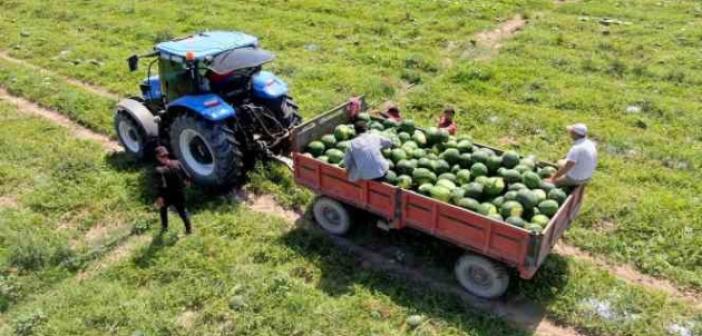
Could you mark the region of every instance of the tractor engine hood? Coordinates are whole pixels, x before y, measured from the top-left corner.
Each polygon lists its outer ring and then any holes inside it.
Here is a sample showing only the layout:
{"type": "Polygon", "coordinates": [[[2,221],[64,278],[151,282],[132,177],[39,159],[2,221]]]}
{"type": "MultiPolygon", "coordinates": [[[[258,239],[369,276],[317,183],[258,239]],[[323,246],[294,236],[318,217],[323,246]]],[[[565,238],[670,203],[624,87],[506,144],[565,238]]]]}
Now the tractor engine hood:
{"type": "Polygon", "coordinates": [[[275,57],[272,53],[258,48],[239,48],[221,53],[214,57],[208,68],[216,74],[223,75],[230,73],[233,71],[260,66],[264,64],[272,61],[275,57]]]}

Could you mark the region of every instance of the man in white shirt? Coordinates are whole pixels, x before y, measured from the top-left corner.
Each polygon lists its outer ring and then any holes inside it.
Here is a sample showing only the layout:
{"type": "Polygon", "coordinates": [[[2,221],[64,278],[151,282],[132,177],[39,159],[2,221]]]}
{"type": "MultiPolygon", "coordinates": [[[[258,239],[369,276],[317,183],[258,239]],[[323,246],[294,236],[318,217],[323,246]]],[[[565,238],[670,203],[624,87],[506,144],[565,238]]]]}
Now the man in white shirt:
{"type": "Polygon", "coordinates": [[[597,155],[596,144],[587,137],[587,126],[581,123],[577,123],[566,127],[569,133],[574,142],[565,159],[565,162],[551,178],[550,181],[558,186],[575,186],[587,183],[591,178],[597,165],[597,155]]]}
{"type": "Polygon", "coordinates": [[[344,162],[345,168],[348,172],[350,181],[367,180],[372,180],[384,177],[389,168],[389,164],[383,156],[381,151],[385,148],[389,148],[393,145],[390,140],[380,135],[373,132],[368,132],[367,122],[359,121],[354,125],[359,136],[350,141],[350,147],[345,155],[344,162]]]}

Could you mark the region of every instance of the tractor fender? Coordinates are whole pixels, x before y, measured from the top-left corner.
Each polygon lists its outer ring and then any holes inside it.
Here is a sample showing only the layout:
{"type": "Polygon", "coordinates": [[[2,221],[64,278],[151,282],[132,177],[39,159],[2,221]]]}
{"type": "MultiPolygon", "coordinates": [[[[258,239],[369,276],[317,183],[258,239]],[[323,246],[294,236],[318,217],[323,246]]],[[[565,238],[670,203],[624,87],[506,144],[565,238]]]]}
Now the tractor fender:
{"type": "Polygon", "coordinates": [[[276,99],[288,94],[289,89],[286,83],[281,79],[272,73],[267,71],[260,71],[252,76],[253,92],[254,96],[263,99],[276,99]]]}
{"type": "Polygon", "coordinates": [[[150,112],[146,106],[137,100],[130,98],[124,98],[118,102],[115,112],[123,111],[129,114],[143,129],[147,137],[152,138],[158,137],[158,127],[155,116],[150,112]]]}
{"type": "Polygon", "coordinates": [[[191,111],[207,120],[214,121],[219,121],[236,116],[236,109],[221,98],[221,97],[215,94],[207,93],[209,94],[192,95],[188,95],[178,98],[167,105],[167,111],[170,112],[174,110],[183,108],[191,111]]]}

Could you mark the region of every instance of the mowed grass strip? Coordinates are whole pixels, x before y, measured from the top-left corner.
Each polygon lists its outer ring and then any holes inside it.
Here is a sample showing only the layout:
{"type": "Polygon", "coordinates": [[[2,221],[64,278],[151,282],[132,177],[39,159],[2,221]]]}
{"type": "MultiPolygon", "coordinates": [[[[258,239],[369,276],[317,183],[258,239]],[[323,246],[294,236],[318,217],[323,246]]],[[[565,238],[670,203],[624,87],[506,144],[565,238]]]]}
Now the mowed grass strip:
{"type": "MultiPolygon", "coordinates": [[[[21,210],[3,210],[0,238],[3,242],[0,257],[4,324],[0,329],[0,334],[50,334],[54,335],[129,334],[140,331],[149,334],[209,335],[218,334],[327,334],[348,335],[376,333],[398,335],[414,332],[421,334],[463,335],[524,334],[500,321],[466,309],[462,303],[453,297],[420,289],[369,270],[359,270],[356,260],[339,252],[321,235],[303,230],[289,231],[290,224],[276,217],[253,212],[230,200],[193,194],[191,205],[196,234],[186,238],[179,238],[180,224],[174,217],[172,231],[166,234],[150,236],[146,245],[86,276],[82,276],[61,262],[72,234],[80,235],[80,231],[52,226],[53,219],[73,220],[78,209],[86,208],[92,220],[121,218],[144,229],[156,220],[155,212],[148,208],[151,201],[139,167],[125,165],[120,161],[112,165],[100,146],[73,139],[67,131],[44,120],[24,115],[5,104],[0,104],[0,127],[2,190],[17,197],[21,210]],[[19,256],[29,255],[42,262],[37,267],[13,262],[19,256]],[[412,314],[421,315],[422,324],[415,329],[406,324],[405,319],[412,314]]],[[[80,216],[80,226],[100,225],[80,216]]]]}

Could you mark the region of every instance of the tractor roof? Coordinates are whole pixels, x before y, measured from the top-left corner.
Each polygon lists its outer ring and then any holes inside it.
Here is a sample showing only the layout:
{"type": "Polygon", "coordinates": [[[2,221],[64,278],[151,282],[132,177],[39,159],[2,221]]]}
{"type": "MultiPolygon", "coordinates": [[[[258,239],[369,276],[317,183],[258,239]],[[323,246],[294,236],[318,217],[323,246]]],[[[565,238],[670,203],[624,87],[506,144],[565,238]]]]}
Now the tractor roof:
{"type": "Polygon", "coordinates": [[[247,47],[255,46],[259,40],[255,37],[244,33],[238,32],[211,31],[209,32],[203,32],[181,39],[163,42],[156,45],[155,49],[162,52],[183,57],[186,57],[188,52],[192,52],[195,59],[201,59],[205,57],[215,55],[224,51],[242,47],[247,47]]]}

